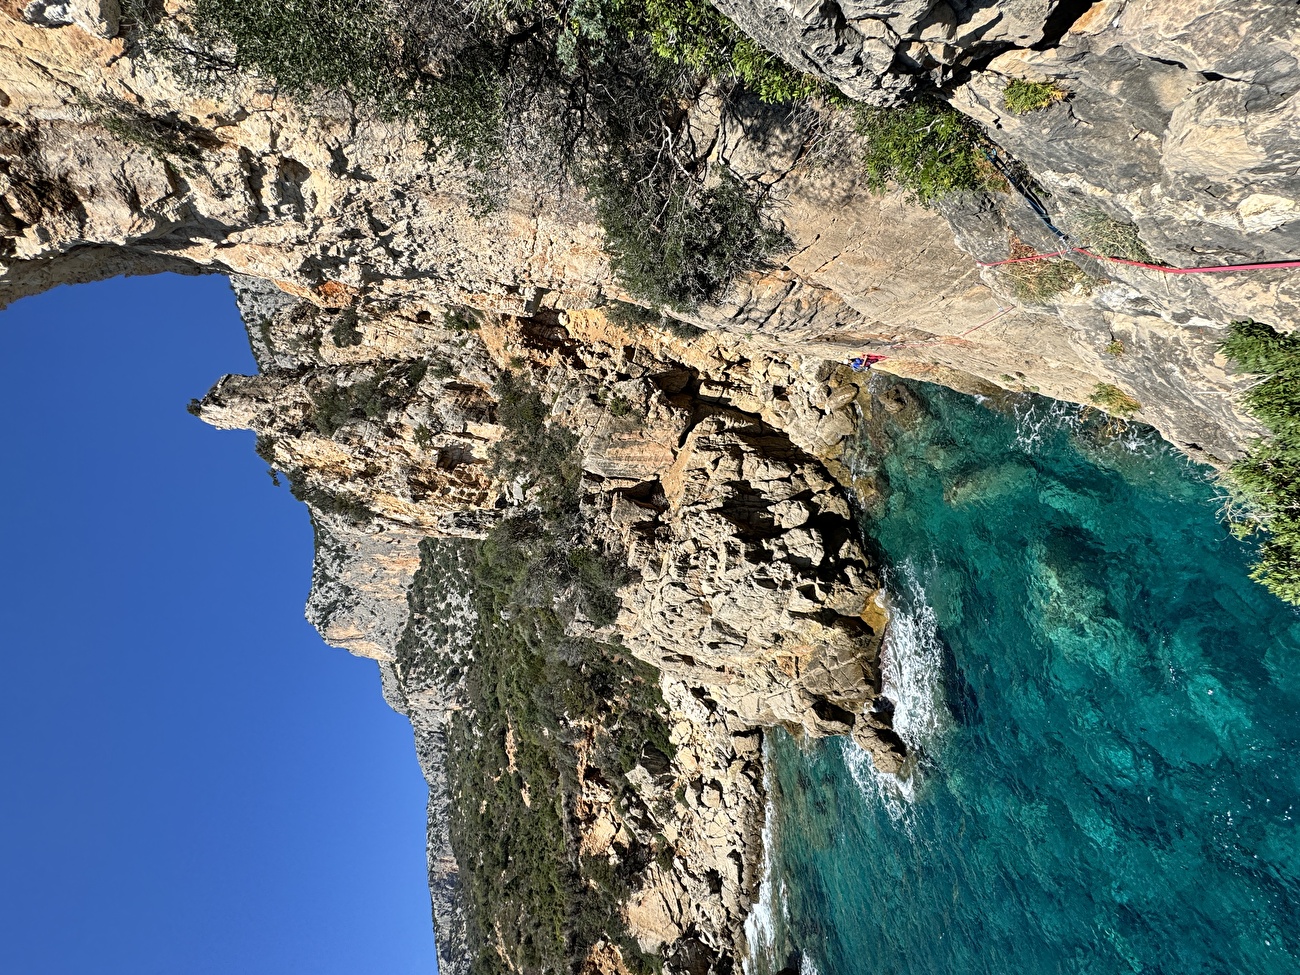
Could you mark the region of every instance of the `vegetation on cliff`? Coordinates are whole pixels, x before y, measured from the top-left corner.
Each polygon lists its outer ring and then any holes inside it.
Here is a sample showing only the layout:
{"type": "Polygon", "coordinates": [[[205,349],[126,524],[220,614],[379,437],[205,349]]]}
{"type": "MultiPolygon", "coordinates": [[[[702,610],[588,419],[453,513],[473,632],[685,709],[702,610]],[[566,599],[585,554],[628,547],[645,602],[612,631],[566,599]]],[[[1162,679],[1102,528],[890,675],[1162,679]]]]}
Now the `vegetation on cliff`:
{"type": "Polygon", "coordinates": [[[450,720],[451,839],[461,870],[476,974],[503,970],[576,971],[593,945],[605,940],[621,946],[625,960],[637,971],[654,968],[625,933],[620,907],[637,877],[658,851],[635,840],[616,857],[582,854],[578,806],[584,780],[611,788],[621,809],[635,808],[640,800],[625,778],[634,766],[664,767],[672,754],[656,672],[610,641],[579,634],[612,622],[620,604],[614,592],[623,579],[617,561],[586,539],[579,495],[580,470],[573,433],[548,421],[549,409],[536,391],[507,372],[499,381],[500,421],[508,432],[494,451],[500,475],[526,487],[531,503],[501,521],[480,544],[426,540],[410,600],[413,622],[434,609],[456,568],[449,562],[461,559],[475,623],[471,665],[447,652],[448,640],[430,638],[417,626],[409,627],[397,650],[402,672],[428,668],[443,687],[462,680],[467,706],[450,720]]]}
{"type": "MultiPolygon", "coordinates": [[[[479,0],[454,5],[425,0],[396,4],[373,0],[196,0],[177,22],[159,21],[146,0],[132,0],[136,43],[176,65],[193,83],[219,85],[252,75],[301,100],[343,98],[380,117],[410,123],[432,150],[466,163],[481,207],[498,204],[512,173],[522,173],[557,193],[576,182],[595,204],[616,276],[630,294],[652,306],[685,312],[718,297],[739,273],[762,265],[785,241],[764,219],[765,188],[738,178],[688,128],[689,107],[708,85],[725,96],[741,90],[773,104],[793,104],[816,96],[846,107],[843,96],[763,50],[705,0],[479,0]]],[[[925,101],[901,110],[857,108],[858,129],[866,147],[862,163],[868,185],[879,188],[896,181],[926,206],[945,193],[986,187],[995,180],[970,121],[937,102],[925,101]]]]}
{"type": "Polygon", "coordinates": [[[1269,439],[1258,441],[1247,457],[1232,466],[1225,481],[1235,500],[1244,501],[1249,517],[1234,517],[1234,527],[1243,534],[1262,526],[1268,533],[1252,576],[1285,601],[1300,606],[1300,336],[1280,333],[1264,323],[1247,320],[1234,322],[1221,351],[1243,369],[1262,376],[1245,394],[1245,405],[1273,433],[1269,439]]]}
{"type": "Polygon", "coordinates": [[[867,185],[882,191],[891,182],[903,187],[915,201],[925,206],[932,206],[938,199],[953,192],[994,188],[1005,184],[984,154],[976,125],[956,111],[937,101],[925,99],[899,110],[861,106],[855,109],[856,126],[865,143],[863,163],[867,185]]]}
{"type": "Polygon", "coordinates": [[[445,4],[421,0],[399,5],[367,0],[338,0],[324,5],[302,0],[196,0],[180,26],[156,24],[137,11],[141,43],[178,65],[195,82],[217,83],[252,73],[292,96],[313,98],[343,95],[383,117],[412,123],[433,151],[449,154],[476,170],[481,205],[490,206],[502,190],[502,174],[524,167],[559,191],[574,177],[595,201],[617,272],[628,291],[656,305],[686,310],[719,294],[737,273],[762,262],[781,239],[763,226],[759,189],[734,178],[683,134],[684,106],[711,80],[746,88],[776,103],[806,96],[820,86],[751,43],[706,1],[606,0],[445,4]]]}
{"type": "Polygon", "coordinates": [[[1021,115],[1044,109],[1067,97],[1067,91],[1051,81],[1035,81],[1019,78],[1009,80],[1004,90],[1003,97],[1005,108],[1014,114],[1021,115]]]}

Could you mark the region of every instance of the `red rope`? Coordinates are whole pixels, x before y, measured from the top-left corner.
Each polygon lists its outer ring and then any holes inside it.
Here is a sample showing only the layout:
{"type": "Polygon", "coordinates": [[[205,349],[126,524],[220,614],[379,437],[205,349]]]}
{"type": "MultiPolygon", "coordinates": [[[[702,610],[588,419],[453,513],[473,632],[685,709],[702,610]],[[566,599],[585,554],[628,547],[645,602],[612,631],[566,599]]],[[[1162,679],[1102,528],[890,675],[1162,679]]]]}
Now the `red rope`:
{"type": "MultiPolygon", "coordinates": [[[[1012,258],[994,262],[975,262],[982,267],[995,267],[1054,258],[1076,252],[1099,261],[1110,262],[1172,274],[1219,273],[1225,272],[1291,268],[1300,268],[1300,260],[1295,260],[1193,268],[1175,268],[1101,255],[1081,246],[1053,252],[1012,258]]],[[[956,337],[964,337],[992,322],[1013,309],[1013,306],[998,311],[994,316],[961,333],[956,337]]],[[[897,343],[886,347],[891,351],[942,340],[946,335],[918,342],[897,343]]],[[[858,358],[867,365],[884,360],[886,356],[869,355],[858,358]]]]}
{"type": "MultiPolygon", "coordinates": [[[[961,333],[959,337],[966,336],[990,323],[1005,314],[1013,310],[1014,306],[999,309],[995,315],[973,327],[961,333]]],[[[931,342],[936,340],[927,340],[931,342]]]]}
{"type": "MultiPolygon", "coordinates": [[[[891,351],[942,341],[947,338],[966,336],[987,325],[1015,309],[1014,305],[1000,309],[996,314],[956,336],[937,336],[933,338],[916,342],[905,342],[892,344],[886,347],[891,351]]],[[[850,360],[850,364],[861,362],[862,366],[854,365],[855,372],[864,366],[868,368],[878,362],[885,361],[889,356],[870,354],[865,354],[850,360]]]]}
{"type": "Polygon", "coordinates": [[[995,267],[1010,264],[1048,259],[1072,253],[1078,253],[1100,261],[1115,263],[1147,269],[1169,274],[1217,273],[1239,271],[1292,268],[1300,268],[1300,260],[1288,260],[1284,261],[1192,268],[1176,268],[1112,257],[1098,254],[1086,248],[1079,247],[1054,252],[1015,258],[994,262],[976,261],[977,265],[983,267],[995,267]]]}
{"type": "Polygon", "coordinates": [[[1073,249],[1067,249],[1056,252],[1020,257],[994,262],[975,262],[982,267],[994,267],[1018,263],[1041,260],[1065,255],[1073,252],[1073,249]]]}

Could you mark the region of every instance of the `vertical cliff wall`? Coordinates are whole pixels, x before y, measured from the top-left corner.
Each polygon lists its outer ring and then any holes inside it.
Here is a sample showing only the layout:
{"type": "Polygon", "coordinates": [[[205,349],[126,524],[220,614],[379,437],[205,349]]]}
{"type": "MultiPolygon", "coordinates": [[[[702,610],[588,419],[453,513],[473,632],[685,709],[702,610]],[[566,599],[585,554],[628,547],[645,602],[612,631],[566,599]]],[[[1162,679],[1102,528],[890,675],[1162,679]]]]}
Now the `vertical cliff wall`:
{"type": "MultiPolygon", "coordinates": [[[[1216,353],[1229,320],[1250,316],[1290,328],[1300,296],[1294,269],[1180,276],[1068,254],[1067,287],[1034,290],[1005,259],[1120,236],[1156,264],[1187,268],[1300,256],[1297,9],[1292,1],[1158,0],[834,3],[718,1],[717,6],[758,43],[859,101],[892,106],[926,92],[981,124],[1005,176],[926,210],[901,191],[871,190],[859,163],[865,136],[830,104],[794,112],[704,86],[680,123],[709,159],[759,191],[789,244],[766,266],[743,272],[717,300],[690,311],[646,314],[612,272],[596,213],[581,190],[513,174],[498,210],[480,212],[474,173],[343,97],[297,102],[253,75],[203,88],[143,51],[114,2],[0,4],[0,304],[64,283],[163,271],[231,274],[261,372],[225,378],[193,409],[214,425],[257,430],[259,452],[312,509],[318,542],[309,617],[329,642],[378,661],[387,700],[411,719],[430,792],[430,873],[443,971],[466,970],[468,925],[452,842],[448,730],[468,706],[463,683],[414,664],[410,645],[473,669],[469,576],[420,607],[409,596],[431,538],[462,552],[536,500],[492,463],[504,432],[498,382],[507,370],[543,393],[551,424],[573,431],[580,460],[584,543],[618,555],[627,568],[614,620],[585,629],[656,668],[674,753],[670,765],[629,769],[635,815],[597,775],[581,774],[570,813],[588,855],[619,865],[637,848],[664,855],[640,866],[621,910],[633,941],[677,971],[729,971],[744,953],[743,920],[756,888],[762,804],[758,729],[780,725],[812,735],[848,734],[888,770],[906,760],[879,696],[878,652],[888,615],[876,576],[852,529],[844,442],[878,408],[846,361],[865,352],[882,358],[874,368],[999,397],[1029,390],[1088,404],[1102,383],[1131,398],[1134,412],[1195,457],[1221,462],[1237,457],[1259,430],[1235,405],[1244,383],[1216,353]],[[1019,114],[1007,108],[1006,85],[1021,78],[1056,92],[1040,109],[1019,114]]],[[[632,956],[607,943],[591,947],[586,971],[620,971],[632,956]]]]}

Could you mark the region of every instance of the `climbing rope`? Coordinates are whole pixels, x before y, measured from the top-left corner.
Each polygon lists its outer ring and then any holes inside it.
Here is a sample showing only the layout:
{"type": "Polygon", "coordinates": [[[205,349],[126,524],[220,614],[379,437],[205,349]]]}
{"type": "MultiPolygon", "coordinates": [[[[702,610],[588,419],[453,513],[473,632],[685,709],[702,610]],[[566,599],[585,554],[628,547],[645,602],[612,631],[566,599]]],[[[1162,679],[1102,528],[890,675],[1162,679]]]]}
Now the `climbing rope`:
{"type": "Polygon", "coordinates": [[[982,267],[995,267],[1011,264],[1055,258],[1074,253],[1080,254],[1098,261],[1114,263],[1172,274],[1216,273],[1289,268],[1300,268],[1300,258],[1280,261],[1192,268],[1178,268],[1098,254],[1085,247],[1075,246],[1071,243],[1069,236],[1051,222],[1050,215],[1040,200],[1027,188],[1023,186],[999,155],[984,148],[984,153],[990,162],[1026,202],[1035,215],[1067,246],[1063,249],[1055,252],[1016,257],[994,262],[975,262],[982,267]]]}
{"type": "MultiPolygon", "coordinates": [[[[1014,257],[994,262],[976,261],[977,266],[990,268],[1062,257],[1072,254],[1079,254],[1101,262],[1108,262],[1150,270],[1166,274],[1198,274],[1300,268],[1300,259],[1190,268],[1179,268],[1103,255],[1081,246],[1074,246],[1067,234],[1054,225],[1046,208],[1036,195],[1022,184],[995,151],[983,150],[991,163],[1017,192],[1048,229],[1067,246],[1058,251],[1014,257]]],[[[949,338],[966,336],[1008,313],[1013,307],[1000,308],[995,315],[956,336],[940,336],[915,342],[889,343],[883,347],[893,351],[911,346],[921,346],[949,338]]],[[[882,355],[866,354],[849,360],[848,364],[857,372],[889,357],[882,355]]]]}
{"type": "Polygon", "coordinates": [[[1191,268],[1179,268],[1132,260],[1101,255],[1084,247],[1072,247],[1060,251],[1024,256],[993,262],[976,261],[979,267],[996,267],[1011,264],[1055,258],[1073,253],[1077,253],[1099,261],[1115,263],[1172,274],[1220,273],[1225,272],[1293,268],[1300,268],[1300,259],[1279,261],[1191,268]]]}

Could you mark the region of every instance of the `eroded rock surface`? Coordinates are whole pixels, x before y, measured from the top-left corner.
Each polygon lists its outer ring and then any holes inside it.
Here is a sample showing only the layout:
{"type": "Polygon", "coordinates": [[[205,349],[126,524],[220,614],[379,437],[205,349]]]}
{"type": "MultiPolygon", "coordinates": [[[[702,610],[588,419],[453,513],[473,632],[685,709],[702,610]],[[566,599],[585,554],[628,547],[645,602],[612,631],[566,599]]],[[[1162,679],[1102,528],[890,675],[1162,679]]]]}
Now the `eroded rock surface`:
{"type": "MultiPolygon", "coordinates": [[[[792,246],[771,266],[743,274],[720,300],[674,323],[616,324],[616,301],[628,298],[612,277],[593,210],[582,197],[514,181],[500,211],[479,214],[465,168],[427,155],[411,131],[374,121],[340,99],[301,107],[248,78],[224,93],[196,91],[130,43],[114,2],[0,4],[0,304],[65,284],[128,273],[213,272],[232,275],[261,374],[223,379],[196,408],[209,423],[258,431],[260,453],[311,506],[319,540],[308,615],[328,641],[379,661],[387,700],[411,719],[430,792],[430,876],[442,971],[463,971],[465,922],[447,830],[447,718],[461,705],[457,687],[407,666],[400,647],[410,634],[463,654],[451,621],[469,619],[456,599],[420,618],[405,602],[424,539],[477,540],[527,492],[493,475],[490,449],[501,435],[493,384],[503,367],[523,372],[548,393],[556,419],[580,434],[585,504],[605,542],[626,555],[631,577],[610,635],[659,670],[677,757],[672,768],[637,778],[653,824],[628,822],[598,781],[584,788],[581,816],[589,853],[616,852],[622,837],[654,827],[677,851],[669,866],[652,864],[626,905],[628,927],[645,950],[666,956],[671,971],[728,971],[744,953],[743,924],[759,875],[763,726],[853,737],[887,771],[903,759],[879,695],[879,646],[888,620],[877,579],[853,532],[844,449],[869,401],[842,362],[865,351],[886,357],[876,368],[980,392],[1030,390],[1086,404],[1099,382],[1133,394],[1145,419],[1194,456],[1221,462],[1237,457],[1259,429],[1234,406],[1243,383],[1215,353],[1229,320],[1248,316],[1292,328],[1300,298],[1295,270],[1177,276],[1074,256],[1090,283],[1042,300],[1021,298],[1007,269],[979,267],[1023,248],[1057,251],[1062,243],[1015,189],[949,199],[935,212],[863,186],[853,137],[820,118],[706,94],[691,108],[690,132],[737,175],[762,186],[792,246]]],[[[928,86],[981,124],[1027,170],[1056,225],[1086,246],[1096,214],[1134,230],[1154,261],[1183,268],[1300,257],[1300,16],[1291,0],[890,0],[878,3],[716,0],[757,42],[858,99],[887,106],[928,86]],[[1007,112],[1002,91],[1013,77],[1056,82],[1067,97],[1027,116],[1007,112]]],[[[587,960],[591,972],[622,972],[619,950],[605,944],[587,960]]]]}

